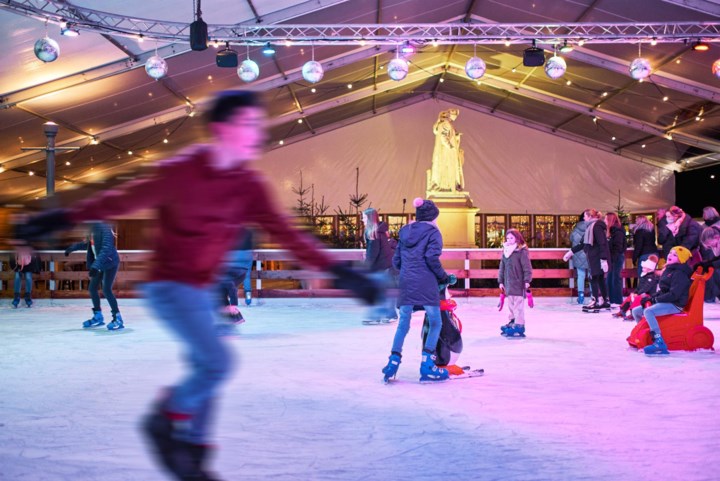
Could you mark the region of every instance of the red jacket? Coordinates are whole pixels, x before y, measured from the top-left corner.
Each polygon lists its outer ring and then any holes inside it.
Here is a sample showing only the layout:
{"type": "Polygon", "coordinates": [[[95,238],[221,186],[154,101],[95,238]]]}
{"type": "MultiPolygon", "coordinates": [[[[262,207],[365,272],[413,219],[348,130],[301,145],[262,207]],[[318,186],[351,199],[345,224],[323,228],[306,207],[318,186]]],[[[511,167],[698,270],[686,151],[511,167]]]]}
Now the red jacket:
{"type": "Polygon", "coordinates": [[[75,223],[105,219],[146,208],[155,208],[158,227],[150,271],[150,281],[175,281],[200,286],[213,282],[218,265],[222,263],[226,252],[235,246],[242,227],[249,224],[255,224],[269,233],[272,241],[291,251],[301,263],[323,270],[335,263],[323,250],[315,239],[292,226],[292,221],[278,209],[272,200],[264,179],[259,173],[246,167],[221,172],[213,169],[209,161],[212,151],[206,146],[197,146],[169,160],[162,162],[151,176],[133,181],[80,202],[70,208],[70,219],[75,223]]]}

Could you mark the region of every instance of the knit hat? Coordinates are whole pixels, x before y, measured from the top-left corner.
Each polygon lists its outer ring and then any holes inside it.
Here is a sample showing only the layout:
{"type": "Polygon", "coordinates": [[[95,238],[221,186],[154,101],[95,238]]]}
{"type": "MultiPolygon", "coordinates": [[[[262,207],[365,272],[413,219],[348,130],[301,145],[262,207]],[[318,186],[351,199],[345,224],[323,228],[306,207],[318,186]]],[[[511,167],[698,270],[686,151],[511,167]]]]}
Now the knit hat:
{"type": "Polygon", "coordinates": [[[413,204],[416,208],[416,221],[432,221],[437,218],[439,214],[439,210],[433,201],[429,200],[425,200],[421,198],[414,198],[413,204]]]}
{"type": "Polygon", "coordinates": [[[656,270],[658,261],[659,261],[658,257],[656,255],[652,254],[645,260],[640,263],[641,267],[645,269],[651,270],[656,270]]]}
{"type": "Polygon", "coordinates": [[[691,251],[686,248],[682,246],[676,246],[671,249],[671,253],[673,250],[676,254],[680,263],[686,263],[692,256],[692,255],[691,251]]]}

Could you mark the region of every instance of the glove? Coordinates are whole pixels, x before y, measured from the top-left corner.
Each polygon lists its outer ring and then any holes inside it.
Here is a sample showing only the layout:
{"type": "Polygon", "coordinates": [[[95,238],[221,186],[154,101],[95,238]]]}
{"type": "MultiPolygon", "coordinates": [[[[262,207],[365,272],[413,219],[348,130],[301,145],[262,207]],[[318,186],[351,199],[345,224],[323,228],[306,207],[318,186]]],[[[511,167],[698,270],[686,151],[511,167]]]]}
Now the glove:
{"type": "Polygon", "coordinates": [[[600,262],[601,270],[604,272],[602,273],[607,273],[609,269],[607,260],[603,259],[601,259],[600,262]]]}
{"type": "Polygon", "coordinates": [[[64,254],[66,257],[70,255],[73,251],[71,248],[72,247],[67,247],[69,248],[65,249],[64,254]]]}
{"type": "Polygon", "coordinates": [[[337,288],[350,290],[357,297],[367,304],[370,305],[376,304],[379,299],[381,299],[382,295],[379,285],[368,276],[351,268],[341,264],[337,264],[330,267],[329,271],[337,277],[333,285],[337,288]]]}
{"type": "Polygon", "coordinates": [[[457,283],[457,279],[456,275],[452,274],[451,273],[448,277],[447,284],[450,285],[454,285],[457,283]]]}
{"type": "Polygon", "coordinates": [[[529,308],[533,308],[534,306],[534,302],[531,291],[528,287],[528,289],[526,289],[526,295],[527,301],[529,308]]]}
{"type": "Polygon", "coordinates": [[[98,273],[100,272],[99,270],[95,268],[91,268],[89,271],[89,277],[92,278],[93,278],[100,274],[98,273]]]}
{"type": "Polygon", "coordinates": [[[574,254],[572,251],[573,250],[568,250],[563,256],[563,261],[567,262],[572,258],[574,254]]]}
{"type": "Polygon", "coordinates": [[[74,224],[70,221],[67,209],[53,209],[30,217],[25,222],[14,225],[14,238],[27,242],[36,241],[55,231],[69,229],[74,224]]]}
{"type": "Polygon", "coordinates": [[[657,303],[655,296],[651,296],[646,298],[642,300],[642,304],[644,310],[648,307],[657,303]]]}
{"type": "Polygon", "coordinates": [[[505,297],[506,297],[504,289],[501,289],[498,306],[498,311],[502,311],[502,310],[504,306],[505,297]]]}

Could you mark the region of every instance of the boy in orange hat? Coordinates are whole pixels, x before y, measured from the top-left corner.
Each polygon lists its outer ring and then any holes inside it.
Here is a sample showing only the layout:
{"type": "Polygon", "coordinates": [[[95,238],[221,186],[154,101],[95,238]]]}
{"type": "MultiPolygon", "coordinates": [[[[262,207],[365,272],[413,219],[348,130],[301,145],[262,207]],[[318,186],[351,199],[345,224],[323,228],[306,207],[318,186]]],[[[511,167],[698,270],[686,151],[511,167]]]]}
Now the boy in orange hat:
{"type": "Polygon", "coordinates": [[[645,354],[669,354],[667,346],[662,336],[659,324],[656,317],[661,315],[674,314],[681,312],[688,300],[691,283],[692,270],[687,263],[692,256],[691,252],[686,248],[681,246],[674,246],[667,255],[667,262],[663,273],[659,280],[657,293],[632,310],[632,314],[636,322],[639,322],[644,315],[651,330],[654,342],[644,348],[645,354]]]}

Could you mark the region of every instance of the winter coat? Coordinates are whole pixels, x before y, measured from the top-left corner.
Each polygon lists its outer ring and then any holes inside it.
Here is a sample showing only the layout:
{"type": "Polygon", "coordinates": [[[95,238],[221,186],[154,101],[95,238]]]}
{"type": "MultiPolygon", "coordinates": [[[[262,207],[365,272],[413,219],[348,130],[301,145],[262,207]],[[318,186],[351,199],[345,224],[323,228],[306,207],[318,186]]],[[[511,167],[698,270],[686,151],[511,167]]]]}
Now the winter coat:
{"type": "Polygon", "coordinates": [[[12,271],[21,273],[25,273],[29,272],[33,274],[39,273],[42,269],[42,264],[39,256],[35,255],[31,256],[30,262],[24,266],[18,265],[15,255],[11,254],[9,258],[9,266],[12,271]]]}
{"type": "Polygon", "coordinates": [[[109,225],[101,222],[96,222],[92,224],[90,237],[85,241],[73,244],[65,250],[66,254],[79,250],[86,250],[86,259],[88,269],[95,269],[99,271],[104,271],[109,269],[118,267],[120,260],[115,244],[115,237],[109,225]]]}
{"type": "Polygon", "coordinates": [[[659,292],[654,296],[657,303],[671,303],[681,309],[683,309],[687,303],[691,284],[691,277],[692,271],[690,267],[687,263],[675,263],[666,265],[665,269],[659,280],[659,292]]]}
{"type": "Polygon", "coordinates": [[[636,294],[646,294],[652,296],[657,292],[657,288],[660,278],[656,272],[650,272],[640,277],[638,283],[637,287],[635,290],[636,294]]]}
{"type": "Polygon", "coordinates": [[[441,264],[439,258],[442,253],[443,243],[441,234],[438,228],[430,222],[419,221],[403,226],[399,233],[399,241],[393,257],[393,267],[399,271],[399,288],[398,305],[439,305],[440,300],[438,284],[446,281],[448,276],[441,264]]]}
{"type": "Polygon", "coordinates": [[[715,217],[705,221],[704,226],[705,227],[710,227],[715,226],[720,229],[720,219],[719,217],[715,217]]]}
{"type": "Polygon", "coordinates": [[[600,261],[603,260],[610,261],[610,255],[607,237],[607,227],[604,221],[598,220],[593,223],[593,245],[585,244],[584,241],[571,249],[575,253],[583,250],[587,257],[590,275],[595,276],[603,273],[600,261]]]}
{"type": "MultiPolygon", "coordinates": [[[[571,247],[574,247],[580,244],[582,244],[587,226],[587,222],[583,220],[576,223],[574,228],[570,235],[571,247]]],[[[584,251],[579,251],[573,255],[572,261],[575,268],[584,269],[588,269],[588,263],[586,255],[584,251]]]]}
{"type": "MultiPolygon", "coordinates": [[[[699,223],[686,214],[678,229],[677,234],[673,235],[666,226],[665,229],[668,231],[670,248],[666,251],[669,252],[673,246],[682,246],[691,251],[696,250],[699,245],[699,239],[703,228],[699,223]]],[[[665,250],[665,244],[663,244],[663,250],[665,250]]]]}
{"type": "Polygon", "coordinates": [[[655,235],[654,231],[650,231],[643,229],[637,229],[633,236],[633,248],[634,248],[632,256],[633,264],[637,266],[641,256],[653,254],[658,254],[658,249],[655,243],[655,235]]]}
{"type": "Polygon", "coordinates": [[[660,259],[667,259],[667,255],[674,244],[672,242],[673,235],[667,228],[667,219],[663,217],[657,221],[657,243],[660,247],[660,259]]]}
{"type": "Polygon", "coordinates": [[[624,257],[627,248],[627,244],[624,227],[614,226],[610,229],[610,233],[608,241],[609,246],[610,258],[614,264],[616,259],[620,257],[624,257]]]}
{"type": "Polygon", "coordinates": [[[523,246],[515,249],[507,258],[504,253],[501,256],[498,278],[498,283],[505,285],[505,294],[509,296],[520,296],[525,297],[525,284],[529,284],[532,279],[532,267],[527,246],[523,246]]]}
{"type": "Polygon", "coordinates": [[[376,239],[370,239],[365,235],[366,247],[365,263],[371,272],[383,271],[392,268],[393,250],[393,246],[388,239],[388,226],[385,222],[380,222],[377,227],[376,235],[376,239]]]}

